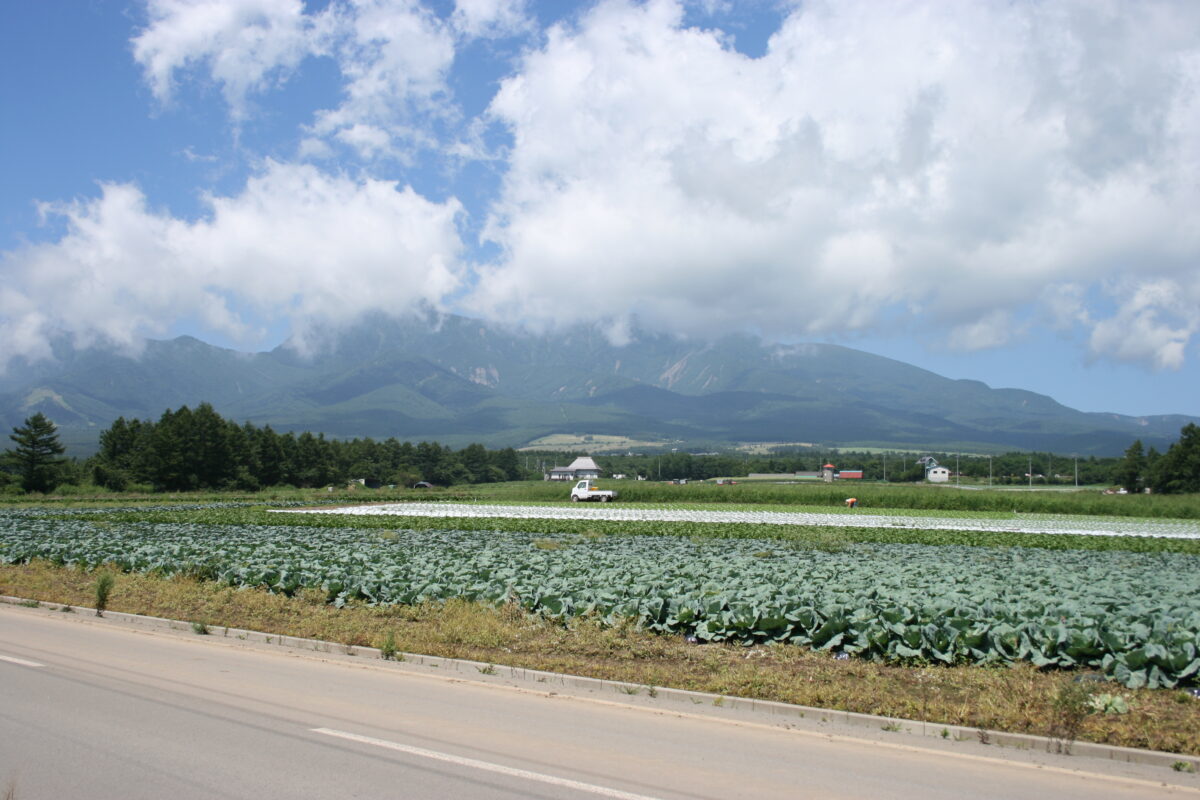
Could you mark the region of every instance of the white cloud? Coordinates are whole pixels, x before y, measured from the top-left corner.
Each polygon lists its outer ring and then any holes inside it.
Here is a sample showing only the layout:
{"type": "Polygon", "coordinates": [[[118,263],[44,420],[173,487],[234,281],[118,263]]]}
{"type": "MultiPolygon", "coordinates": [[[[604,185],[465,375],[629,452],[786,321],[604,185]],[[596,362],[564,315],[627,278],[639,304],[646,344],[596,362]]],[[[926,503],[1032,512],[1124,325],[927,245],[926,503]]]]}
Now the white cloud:
{"type": "Polygon", "coordinates": [[[455,57],[454,35],[447,24],[416,0],[351,0],[330,6],[320,41],[336,57],[345,82],[343,102],[336,108],[319,111],[311,128],[314,136],[335,138],[356,147],[360,156],[372,157],[387,149],[402,157],[401,145],[425,145],[437,138],[432,129],[436,120],[455,113],[446,99],[446,77],[455,57]],[[363,148],[363,140],[353,132],[370,129],[373,135],[363,148]],[[383,148],[378,136],[387,136],[388,146],[383,148]]]}
{"type": "Polygon", "coordinates": [[[455,8],[451,18],[454,28],[462,35],[469,38],[496,38],[514,35],[530,31],[534,23],[528,15],[526,0],[455,0],[455,8]]]}
{"type": "MultiPolygon", "coordinates": [[[[242,121],[250,114],[249,98],[285,81],[307,57],[333,57],[343,78],[343,99],[339,106],[315,111],[309,139],[300,146],[304,155],[332,156],[328,143],[339,142],[365,160],[385,155],[406,156],[404,146],[423,146],[436,139],[430,121],[454,114],[446,98],[446,74],[456,56],[452,28],[417,0],[335,0],[319,11],[306,14],[303,0],[147,0],[148,25],[132,41],[134,56],[155,96],[163,103],[171,99],[178,77],[201,74],[220,86],[234,120],[242,121]]],[[[517,25],[519,6],[475,3],[462,18],[483,32],[517,25]]]]}
{"type": "Polygon", "coordinates": [[[129,184],[104,184],[100,197],[47,210],[66,219],[67,233],[58,240],[5,254],[6,287],[0,298],[4,337],[0,339],[0,366],[15,356],[45,357],[45,338],[55,332],[70,332],[80,344],[99,340],[124,349],[136,349],[143,336],[164,334],[175,320],[191,317],[234,338],[253,340],[256,321],[287,318],[301,334],[307,323],[340,324],[371,310],[399,314],[438,304],[461,284],[460,243],[454,222],[461,209],[456,200],[436,204],[392,183],[326,174],[310,166],[269,163],[237,195],[208,198],[209,213],[203,220],[182,220],[149,208],[141,190],[129,184]]]}
{"type": "Polygon", "coordinates": [[[177,73],[191,67],[203,65],[213,81],[219,84],[235,118],[245,115],[248,96],[262,90],[275,80],[281,79],[311,51],[310,21],[304,14],[303,0],[147,0],[149,25],[132,40],[134,58],[143,68],[146,79],[158,101],[165,102],[171,98],[177,73]]]}
{"type": "Polygon", "coordinates": [[[1195,284],[1185,287],[1168,280],[1141,282],[1130,280],[1115,288],[1114,294],[1119,298],[1119,307],[1114,315],[1095,324],[1090,341],[1091,352],[1098,357],[1109,357],[1121,361],[1149,363],[1160,369],[1178,369],[1183,366],[1186,348],[1190,340],[1200,329],[1200,287],[1195,284]]]}
{"type": "MultiPolygon", "coordinates": [[[[1165,2],[1139,6],[1074,2],[1047,5],[817,0],[796,6],[759,60],[732,51],[722,33],[682,27],[682,6],[669,0],[601,2],[575,24],[556,26],[502,86],[489,111],[513,134],[509,168],[487,230],[504,257],[483,270],[469,307],[484,314],[560,324],[591,318],[615,325],[634,318],[651,327],[701,335],[749,327],[780,337],[871,330],[900,312],[952,332],[967,349],[1000,346],[1022,332],[1011,321],[1050,299],[1047,286],[1078,285],[1077,297],[1136,268],[1143,285],[1200,286],[1200,234],[1191,217],[1200,199],[1200,5],[1165,2]]],[[[1100,321],[1085,308],[1073,309],[1074,325],[1095,326],[1094,347],[1121,329],[1140,331],[1141,350],[1117,356],[1176,366],[1195,331],[1189,324],[1162,324],[1146,304],[1100,321]]]]}

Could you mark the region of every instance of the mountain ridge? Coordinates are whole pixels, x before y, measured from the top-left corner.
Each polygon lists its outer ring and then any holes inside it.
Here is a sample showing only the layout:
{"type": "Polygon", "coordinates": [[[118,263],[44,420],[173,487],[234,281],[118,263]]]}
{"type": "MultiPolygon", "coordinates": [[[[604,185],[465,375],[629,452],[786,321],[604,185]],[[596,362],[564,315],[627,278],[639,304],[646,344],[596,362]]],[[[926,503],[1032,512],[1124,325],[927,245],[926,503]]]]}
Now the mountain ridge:
{"type": "Polygon", "coordinates": [[[435,440],[457,447],[476,440],[491,446],[519,446],[553,434],[616,435],[675,445],[717,447],[744,442],[814,442],[829,446],[866,444],[924,449],[1019,449],[1117,455],[1135,439],[1163,450],[1194,417],[1180,414],[1141,417],[1073,410],[1047,396],[1019,388],[993,389],[981,381],[949,378],[899,361],[834,344],[777,345],[742,333],[707,342],[640,333],[628,344],[616,346],[596,328],[582,327],[540,335],[453,315],[402,318],[372,316],[336,333],[327,332],[307,356],[288,344],[253,354],[212,346],[192,337],[148,341],[139,357],[55,343],[56,362],[29,365],[0,381],[0,422],[11,427],[40,410],[60,426],[64,442],[82,452],[118,416],[157,419],[165,409],[209,401],[222,416],[286,430],[321,432],[333,436],[435,440]]]}

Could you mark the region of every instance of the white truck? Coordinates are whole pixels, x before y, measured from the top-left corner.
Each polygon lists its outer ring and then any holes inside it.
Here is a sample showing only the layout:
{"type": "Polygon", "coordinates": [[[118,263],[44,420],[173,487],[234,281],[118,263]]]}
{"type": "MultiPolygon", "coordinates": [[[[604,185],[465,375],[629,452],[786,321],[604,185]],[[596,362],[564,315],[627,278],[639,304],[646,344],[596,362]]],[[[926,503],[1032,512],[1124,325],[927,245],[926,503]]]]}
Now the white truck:
{"type": "Polygon", "coordinates": [[[573,488],[571,492],[571,500],[574,502],[595,500],[602,502],[608,502],[614,500],[617,496],[617,492],[613,490],[604,490],[597,488],[591,480],[580,480],[573,488]]]}

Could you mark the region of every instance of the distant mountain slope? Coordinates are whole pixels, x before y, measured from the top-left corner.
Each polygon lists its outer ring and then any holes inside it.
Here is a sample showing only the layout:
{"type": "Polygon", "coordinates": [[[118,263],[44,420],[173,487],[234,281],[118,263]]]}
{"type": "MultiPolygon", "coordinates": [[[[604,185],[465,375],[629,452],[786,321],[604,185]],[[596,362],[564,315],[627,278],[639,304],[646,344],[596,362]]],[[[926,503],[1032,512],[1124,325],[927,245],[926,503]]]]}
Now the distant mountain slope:
{"type": "Polygon", "coordinates": [[[115,417],[157,418],[165,409],[208,401],[224,416],[288,430],[313,430],[336,436],[439,440],[457,447],[475,440],[495,446],[520,445],[551,433],[611,434],[708,446],[747,441],[803,441],[830,444],[883,444],[932,449],[996,447],[1117,455],[1135,438],[1162,450],[1193,417],[1178,415],[1139,418],[1074,411],[1043,395],[1017,389],[993,389],[977,381],[948,379],[911,365],[833,344],[774,346],[748,336],[732,336],[708,343],[646,334],[619,348],[592,327],[542,335],[505,329],[455,315],[434,320],[373,318],[327,338],[327,346],[306,357],[288,347],[251,355],[214,347],[190,337],[149,342],[140,358],[56,344],[57,361],[21,367],[0,380],[0,422],[10,427],[39,410],[59,424],[66,442],[84,450],[115,417]]]}

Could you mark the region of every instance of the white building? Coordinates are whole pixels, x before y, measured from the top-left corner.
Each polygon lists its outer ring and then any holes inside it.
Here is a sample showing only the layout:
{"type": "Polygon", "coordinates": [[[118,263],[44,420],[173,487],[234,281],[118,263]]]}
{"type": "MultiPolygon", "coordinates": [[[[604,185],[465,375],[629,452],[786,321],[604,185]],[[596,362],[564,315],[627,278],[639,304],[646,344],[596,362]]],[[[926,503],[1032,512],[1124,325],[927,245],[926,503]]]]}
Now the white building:
{"type": "Polygon", "coordinates": [[[949,481],[950,471],[948,468],[941,466],[936,466],[926,471],[926,478],[929,482],[936,483],[944,483],[949,481]]]}
{"type": "Polygon", "coordinates": [[[591,457],[577,457],[568,467],[553,467],[545,476],[545,480],[556,480],[571,481],[585,479],[595,479],[600,477],[601,471],[599,467],[591,457]]]}

